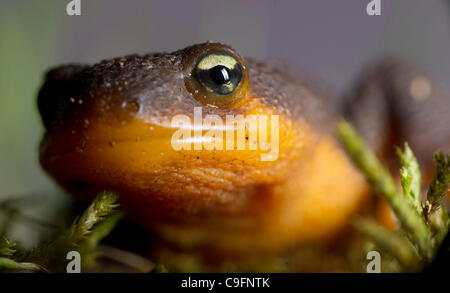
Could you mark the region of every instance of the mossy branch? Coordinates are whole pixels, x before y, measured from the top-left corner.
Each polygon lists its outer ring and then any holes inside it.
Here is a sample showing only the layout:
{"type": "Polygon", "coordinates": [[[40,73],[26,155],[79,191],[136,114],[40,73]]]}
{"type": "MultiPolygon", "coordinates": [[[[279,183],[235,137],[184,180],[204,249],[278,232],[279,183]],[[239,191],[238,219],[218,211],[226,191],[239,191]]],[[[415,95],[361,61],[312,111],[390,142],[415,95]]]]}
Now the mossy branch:
{"type": "Polygon", "coordinates": [[[422,215],[422,208],[420,200],[421,186],[421,175],[418,163],[412,151],[407,143],[405,143],[405,150],[403,151],[399,148],[397,148],[397,153],[403,167],[400,170],[400,177],[403,190],[406,197],[409,201],[410,205],[414,207],[419,215],[422,215]]]}
{"type": "Polygon", "coordinates": [[[81,242],[85,236],[92,232],[92,228],[97,224],[104,220],[104,218],[112,212],[118,205],[116,204],[118,197],[115,193],[108,191],[104,191],[99,194],[94,200],[88,208],[82,215],[81,217],[72,224],[67,233],[63,236],[66,242],[77,243],[81,242]]]}
{"type": "Polygon", "coordinates": [[[430,214],[440,209],[442,200],[447,193],[450,182],[450,159],[449,155],[445,156],[440,152],[435,155],[434,161],[436,166],[436,171],[428,190],[427,195],[427,200],[425,206],[425,210],[426,218],[429,218],[430,214]]]}
{"type": "Polygon", "coordinates": [[[17,245],[15,243],[9,240],[2,236],[0,238],[0,257],[10,257],[17,251],[13,248],[17,245]]]}
{"type": "MultiPolygon", "coordinates": [[[[374,154],[363,142],[354,129],[348,122],[342,121],[337,126],[338,134],[345,148],[353,161],[364,174],[368,182],[375,190],[379,194],[388,202],[396,215],[407,234],[418,248],[419,252],[423,259],[427,261],[431,260],[433,253],[433,244],[431,234],[423,217],[421,217],[415,206],[411,204],[411,199],[401,195],[397,188],[396,183],[386,168],[383,167],[374,154]]],[[[417,187],[410,186],[408,190],[414,192],[417,187]]],[[[406,170],[413,170],[416,168],[404,166],[406,170]]],[[[409,152],[406,149],[405,153],[409,152]]]]}
{"type": "Polygon", "coordinates": [[[369,237],[382,249],[392,254],[399,262],[404,267],[411,271],[416,271],[420,265],[420,258],[415,249],[408,240],[402,235],[387,229],[375,222],[375,221],[363,218],[357,218],[353,223],[355,228],[369,237]]]}
{"type": "Polygon", "coordinates": [[[113,227],[117,222],[121,215],[120,213],[113,213],[116,206],[117,194],[106,191],[99,194],[79,219],[75,220],[73,224],[69,228],[53,241],[39,246],[26,253],[24,253],[15,260],[22,263],[33,263],[50,271],[56,272],[64,270],[66,263],[66,256],[69,251],[74,250],[79,250],[85,252],[91,252],[100,239],[110,232],[113,227]],[[100,224],[109,214],[113,214],[113,220],[102,226],[100,224]]]}
{"type": "Polygon", "coordinates": [[[0,257],[0,271],[7,270],[31,272],[46,272],[46,269],[39,265],[34,263],[21,262],[17,262],[12,259],[3,257],[0,257]]]}
{"type": "Polygon", "coordinates": [[[84,240],[80,246],[80,252],[83,256],[82,261],[82,267],[87,268],[94,266],[96,256],[98,256],[93,252],[103,238],[110,234],[110,233],[115,227],[119,221],[123,216],[123,211],[113,211],[105,220],[95,226],[92,230],[88,237],[84,240]]]}
{"type": "Polygon", "coordinates": [[[427,199],[423,208],[425,217],[431,228],[438,245],[442,242],[449,230],[450,222],[447,211],[441,206],[442,199],[446,196],[450,182],[450,156],[445,156],[440,152],[435,155],[434,162],[435,160],[436,170],[434,176],[427,192],[427,199]]]}

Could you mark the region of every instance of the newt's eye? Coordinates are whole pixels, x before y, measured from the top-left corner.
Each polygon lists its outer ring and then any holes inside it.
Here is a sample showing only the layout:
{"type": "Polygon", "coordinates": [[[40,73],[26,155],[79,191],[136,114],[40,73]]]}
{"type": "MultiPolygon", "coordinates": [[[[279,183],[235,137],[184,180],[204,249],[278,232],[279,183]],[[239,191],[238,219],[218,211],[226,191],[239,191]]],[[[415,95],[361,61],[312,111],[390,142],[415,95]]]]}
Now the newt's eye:
{"type": "Polygon", "coordinates": [[[228,95],[234,92],[241,81],[243,75],[243,71],[242,67],[234,57],[227,55],[214,53],[204,57],[197,65],[193,73],[200,84],[205,87],[205,89],[211,93],[219,95],[228,95]]]}
{"type": "Polygon", "coordinates": [[[218,44],[208,44],[203,47],[197,47],[191,51],[184,63],[186,76],[185,83],[187,89],[197,100],[203,104],[224,108],[228,108],[238,106],[238,102],[243,100],[249,93],[248,71],[241,57],[230,48],[226,46],[218,44]]]}

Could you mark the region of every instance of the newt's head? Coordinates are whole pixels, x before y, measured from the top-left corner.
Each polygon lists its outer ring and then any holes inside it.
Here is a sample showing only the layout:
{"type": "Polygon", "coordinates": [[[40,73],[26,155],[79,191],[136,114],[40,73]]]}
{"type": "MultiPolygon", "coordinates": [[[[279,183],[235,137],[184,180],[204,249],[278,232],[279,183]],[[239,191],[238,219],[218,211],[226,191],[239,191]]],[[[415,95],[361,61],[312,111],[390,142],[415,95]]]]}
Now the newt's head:
{"type": "Polygon", "coordinates": [[[306,146],[312,145],[317,129],[312,130],[322,114],[318,110],[322,106],[307,83],[294,83],[292,77],[279,68],[244,59],[229,46],[216,43],[205,43],[167,54],[134,55],[103,61],[92,66],[74,65],[62,66],[48,72],[38,98],[38,105],[46,130],[40,151],[41,164],[60,184],[78,197],[89,198],[104,189],[112,189],[121,194],[123,199],[138,204],[146,202],[160,212],[171,210],[194,212],[203,207],[216,203],[238,202],[237,198],[262,185],[282,181],[294,167],[298,157],[307,152],[306,146]],[[230,114],[234,117],[253,115],[267,115],[267,122],[258,132],[265,126],[269,147],[261,148],[259,143],[263,137],[251,133],[251,123],[241,132],[226,126],[230,114]],[[203,128],[199,133],[194,121],[194,113],[200,109],[203,120],[203,128]],[[234,148],[226,150],[227,131],[233,133],[234,148]],[[173,122],[175,117],[192,123],[192,128],[173,122]],[[239,136],[245,134],[244,150],[237,147],[239,136]],[[262,155],[271,153],[275,156],[268,160],[262,160],[262,155]],[[270,144],[275,141],[274,135],[278,136],[278,145],[270,144]],[[278,115],[278,121],[274,120],[271,115],[278,115]],[[250,144],[257,144],[257,149],[251,148],[250,144]]]}

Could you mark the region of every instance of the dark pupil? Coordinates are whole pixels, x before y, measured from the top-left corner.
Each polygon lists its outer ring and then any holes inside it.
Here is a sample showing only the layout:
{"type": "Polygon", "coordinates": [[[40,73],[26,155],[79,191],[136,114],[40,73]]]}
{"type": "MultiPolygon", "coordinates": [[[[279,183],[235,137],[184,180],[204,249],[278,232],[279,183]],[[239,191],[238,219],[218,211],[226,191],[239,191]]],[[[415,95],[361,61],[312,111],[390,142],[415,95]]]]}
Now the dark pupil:
{"type": "Polygon", "coordinates": [[[217,65],[209,70],[209,74],[211,79],[215,84],[220,85],[225,84],[230,81],[230,76],[229,71],[227,67],[221,65],[217,65]]]}
{"type": "Polygon", "coordinates": [[[233,67],[229,67],[219,64],[207,69],[200,69],[198,66],[194,71],[194,76],[201,85],[210,92],[219,95],[228,95],[234,92],[241,80],[243,76],[243,69],[239,63],[235,63],[233,67]]]}

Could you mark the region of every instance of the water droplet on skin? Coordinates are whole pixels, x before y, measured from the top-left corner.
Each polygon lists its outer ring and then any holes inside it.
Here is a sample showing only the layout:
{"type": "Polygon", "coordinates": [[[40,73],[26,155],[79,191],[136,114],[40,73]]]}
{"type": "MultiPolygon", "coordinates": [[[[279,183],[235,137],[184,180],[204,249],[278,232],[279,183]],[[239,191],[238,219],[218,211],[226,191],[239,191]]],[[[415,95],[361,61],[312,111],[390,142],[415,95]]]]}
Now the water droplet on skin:
{"type": "Polygon", "coordinates": [[[136,102],[136,101],[133,101],[129,102],[123,102],[122,104],[122,108],[128,112],[131,113],[137,113],[139,111],[140,107],[139,103],[136,102]]]}

